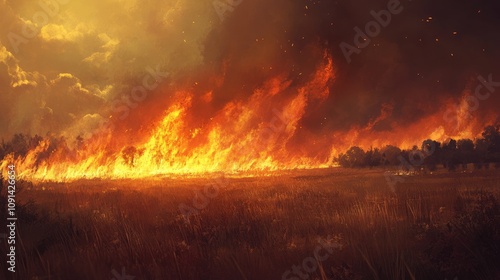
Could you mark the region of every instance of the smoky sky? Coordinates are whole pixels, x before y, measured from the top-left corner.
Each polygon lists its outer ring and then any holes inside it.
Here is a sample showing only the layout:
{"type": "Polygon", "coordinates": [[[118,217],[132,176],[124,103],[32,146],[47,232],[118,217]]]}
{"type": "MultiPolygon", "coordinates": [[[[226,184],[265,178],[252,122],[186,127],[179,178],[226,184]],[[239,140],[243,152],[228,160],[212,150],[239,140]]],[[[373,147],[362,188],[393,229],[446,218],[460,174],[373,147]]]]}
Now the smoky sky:
{"type": "MultiPolygon", "coordinates": [[[[37,1],[5,1],[1,2],[2,25],[0,32],[0,107],[2,111],[0,137],[7,138],[18,132],[36,134],[72,132],[67,135],[74,136],[95,125],[98,119],[107,119],[113,103],[139,83],[147,73],[146,68],[159,66],[170,74],[158,88],[148,93],[148,98],[129,114],[134,117],[120,125],[136,131],[146,122],[155,120],[169,105],[169,97],[173,91],[186,89],[200,96],[213,90],[213,101],[208,105],[195,102],[194,106],[200,113],[200,118],[207,118],[232,100],[244,100],[250,97],[254,90],[271,77],[282,76],[293,82],[290,91],[282,94],[294,94],[293,88],[306,82],[321,63],[325,52],[333,58],[336,74],[335,82],[330,86],[330,96],[321,104],[312,104],[301,122],[308,129],[317,133],[348,129],[354,126],[364,126],[379,115],[383,108],[390,108],[390,117],[374,126],[374,130],[387,130],[395,122],[401,125],[409,124],[427,115],[439,112],[446,101],[458,102],[465,90],[472,90],[479,82],[476,77],[492,75],[494,81],[500,80],[499,62],[499,4],[494,1],[400,1],[403,11],[391,17],[391,22],[358,54],[352,54],[350,64],[339,46],[343,42],[354,45],[355,26],[364,30],[367,23],[374,20],[370,12],[386,9],[389,1],[354,0],[350,1],[244,0],[220,18],[211,1],[200,0],[166,1],[93,1],[87,6],[71,1],[44,25],[39,33],[16,51],[9,39],[9,33],[21,34],[22,24],[34,24],[29,20],[37,8],[37,1]]],[[[499,89],[476,111],[478,115],[495,110],[500,104],[499,89]]]]}
{"type": "MultiPolygon", "coordinates": [[[[333,57],[337,68],[337,78],[331,90],[331,95],[326,104],[307,116],[303,121],[310,129],[323,130],[347,129],[353,125],[363,125],[378,115],[383,104],[392,104],[392,117],[389,121],[396,120],[402,124],[412,122],[428,114],[438,112],[444,101],[449,98],[459,99],[464,90],[476,87],[478,75],[500,77],[497,63],[499,56],[499,4],[493,1],[401,1],[402,13],[392,16],[390,24],[382,29],[378,36],[371,38],[370,45],[351,57],[352,62],[348,63],[339,45],[342,41],[354,46],[355,26],[365,30],[365,25],[374,19],[369,11],[377,12],[387,8],[388,1],[288,1],[243,3],[230,20],[230,24],[220,27],[225,30],[211,38],[215,43],[226,42],[213,60],[230,53],[234,63],[236,79],[246,80],[246,76],[266,75],[271,65],[276,72],[291,70],[293,79],[300,79],[299,73],[307,74],[312,70],[318,57],[316,47],[326,48],[333,57]],[[250,68],[244,63],[251,57],[265,57],[250,68]],[[328,122],[321,121],[326,117],[328,122]]],[[[484,111],[500,105],[500,99],[496,93],[486,104],[481,104],[484,111]]],[[[373,129],[388,129],[383,122],[373,129]]]]}

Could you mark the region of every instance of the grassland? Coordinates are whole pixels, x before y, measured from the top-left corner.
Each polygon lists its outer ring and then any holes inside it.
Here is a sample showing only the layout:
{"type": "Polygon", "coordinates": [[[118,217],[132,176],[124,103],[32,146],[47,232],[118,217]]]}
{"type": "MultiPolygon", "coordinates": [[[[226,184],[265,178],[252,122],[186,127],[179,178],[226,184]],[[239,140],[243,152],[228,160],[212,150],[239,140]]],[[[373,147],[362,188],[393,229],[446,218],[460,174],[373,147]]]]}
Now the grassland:
{"type": "MultiPolygon", "coordinates": [[[[311,171],[295,171],[258,178],[178,179],[155,178],[144,180],[85,180],[68,183],[18,183],[18,260],[16,273],[7,272],[5,262],[1,262],[2,279],[117,279],[161,279],[438,279],[500,279],[500,171],[493,170],[470,173],[440,173],[407,177],[393,189],[388,186],[383,170],[351,170],[337,168],[311,171]],[[323,259],[317,259],[316,248],[326,242],[332,246],[322,249],[323,259]],[[300,273],[293,275],[293,266],[300,266],[300,273]],[[180,207],[191,213],[183,216],[180,207]]],[[[2,256],[7,245],[2,239],[2,256]]],[[[2,217],[5,217],[5,205],[2,205],[2,217]]]]}

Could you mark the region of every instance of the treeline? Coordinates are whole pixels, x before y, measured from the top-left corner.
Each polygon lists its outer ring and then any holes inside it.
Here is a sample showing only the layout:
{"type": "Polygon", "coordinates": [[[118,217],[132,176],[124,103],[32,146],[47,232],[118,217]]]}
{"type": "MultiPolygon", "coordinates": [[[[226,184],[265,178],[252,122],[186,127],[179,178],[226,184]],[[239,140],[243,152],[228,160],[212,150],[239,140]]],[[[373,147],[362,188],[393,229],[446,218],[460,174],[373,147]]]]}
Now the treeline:
{"type": "Polygon", "coordinates": [[[385,166],[401,166],[406,169],[410,166],[418,166],[430,171],[434,171],[441,166],[451,171],[455,170],[459,167],[466,169],[472,163],[475,169],[488,168],[493,164],[496,167],[500,167],[500,125],[495,126],[487,126],[482,133],[482,137],[474,141],[470,139],[450,139],[442,143],[429,139],[423,141],[420,147],[416,146],[408,150],[403,150],[395,146],[389,145],[382,148],[377,148],[366,151],[355,145],[334,159],[334,163],[336,163],[343,167],[354,168],[385,166]]]}
{"type": "MultiPolygon", "coordinates": [[[[24,134],[15,134],[9,141],[1,140],[0,145],[0,160],[6,157],[4,156],[11,154],[15,156],[13,158],[24,157],[32,150],[39,146],[42,141],[48,139],[48,147],[42,151],[37,155],[40,160],[48,157],[49,155],[57,150],[61,150],[65,152],[70,152],[71,149],[66,138],[64,137],[57,137],[49,136],[48,138],[44,138],[38,135],[32,136],[24,134]]],[[[77,146],[77,147],[83,143],[83,138],[78,137],[74,140],[77,146]]]]}
{"type": "Polygon", "coordinates": [[[43,139],[41,136],[37,135],[33,136],[22,134],[15,134],[10,141],[5,141],[3,138],[0,144],[0,159],[3,159],[7,154],[12,154],[16,157],[20,156],[25,157],[29,151],[37,147],[43,139]]]}
{"type": "MultiPolygon", "coordinates": [[[[63,137],[49,136],[46,139],[38,135],[32,136],[24,134],[15,134],[9,141],[1,140],[0,143],[0,160],[4,159],[6,155],[13,155],[14,158],[23,158],[27,156],[30,151],[32,151],[39,146],[42,141],[46,140],[46,145],[36,153],[36,159],[35,164],[38,164],[47,159],[54,153],[57,152],[64,155],[70,159],[76,159],[76,152],[85,146],[83,138],[81,136],[77,136],[74,140],[63,137]]],[[[135,157],[142,155],[143,150],[139,150],[132,146],[127,146],[121,150],[121,155],[125,163],[132,167],[134,166],[134,161],[135,157]]]]}
{"type": "MultiPolygon", "coordinates": [[[[466,169],[472,163],[476,169],[489,168],[492,164],[496,167],[500,167],[500,125],[495,126],[487,126],[482,133],[482,138],[473,140],[469,139],[450,139],[442,143],[429,139],[422,142],[420,147],[415,146],[411,149],[406,150],[390,145],[365,151],[355,145],[334,159],[334,162],[343,167],[355,168],[385,166],[419,166],[431,171],[435,170],[440,166],[453,171],[459,167],[466,169]]],[[[32,136],[21,134],[15,134],[10,141],[2,140],[0,144],[0,160],[12,153],[15,158],[24,157],[32,150],[36,148],[44,138],[38,135],[32,136]]],[[[39,161],[46,159],[56,150],[71,155],[75,148],[79,149],[83,144],[83,139],[79,137],[75,138],[76,142],[71,149],[65,137],[50,137],[46,148],[37,155],[39,161]]],[[[127,148],[122,151],[124,160],[132,165],[137,151],[127,148]]]]}

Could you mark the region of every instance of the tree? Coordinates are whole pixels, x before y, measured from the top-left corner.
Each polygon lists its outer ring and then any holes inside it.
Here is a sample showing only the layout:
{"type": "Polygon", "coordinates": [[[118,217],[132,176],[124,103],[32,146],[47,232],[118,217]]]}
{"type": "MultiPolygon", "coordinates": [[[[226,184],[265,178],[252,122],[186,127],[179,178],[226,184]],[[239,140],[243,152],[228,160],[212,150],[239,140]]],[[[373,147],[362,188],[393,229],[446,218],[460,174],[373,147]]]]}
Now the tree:
{"type": "Polygon", "coordinates": [[[382,157],[378,148],[373,149],[372,147],[370,150],[365,153],[365,157],[364,164],[366,166],[372,167],[381,165],[380,164],[382,159],[382,157]]]}
{"type": "Polygon", "coordinates": [[[15,134],[12,139],[11,142],[11,146],[13,150],[13,151],[10,152],[14,152],[15,156],[26,156],[29,150],[29,137],[23,134],[15,134]]]}
{"type": "Polygon", "coordinates": [[[473,154],[474,161],[474,165],[475,169],[481,169],[483,166],[486,167],[486,159],[488,147],[488,145],[485,139],[477,139],[475,143],[474,156],[473,154]]]}
{"type": "Polygon", "coordinates": [[[496,162],[498,167],[498,163],[500,163],[500,125],[496,125],[498,126],[487,126],[482,134],[486,143],[487,147],[487,152],[486,159],[485,159],[487,163],[492,162],[496,162]]]}
{"type": "Polygon", "coordinates": [[[441,159],[441,153],[442,155],[441,147],[441,143],[439,143],[439,142],[429,139],[422,141],[421,149],[425,156],[424,163],[425,168],[426,168],[431,171],[435,171],[437,168],[437,166],[441,159]]]}
{"type": "Polygon", "coordinates": [[[457,141],[453,139],[449,139],[449,140],[444,143],[443,142],[442,155],[443,165],[450,171],[454,171],[456,170],[456,166],[458,162],[457,153],[457,141]]]}
{"type": "Polygon", "coordinates": [[[474,150],[474,144],[472,140],[468,139],[459,139],[457,143],[458,159],[459,161],[462,165],[463,169],[467,169],[468,162],[469,163],[474,162],[474,156],[473,158],[474,150]]]}
{"type": "Polygon", "coordinates": [[[39,145],[42,140],[43,142],[43,138],[40,136],[36,134],[36,135],[30,138],[29,141],[29,148],[30,150],[35,148],[39,145]]]}
{"type": "Polygon", "coordinates": [[[387,145],[387,146],[381,149],[382,159],[382,164],[385,165],[398,165],[401,163],[399,158],[401,155],[401,151],[402,150],[397,147],[391,145],[387,145]]]}
{"type": "Polygon", "coordinates": [[[352,146],[345,154],[340,154],[338,160],[338,162],[341,166],[346,167],[352,168],[357,167],[363,167],[365,163],[365,160],[366,156],[364,150],[356,146],[352,146]]]}
{"type": "Polygon", "coordinates": [[[122,157],[125,162],[125,164],[130,165],[128,166],[133,167],[136,154],[137,154],[137,149],[133,146],[128,146],[122,150],[122,157]]]}
{"type": "Polygon", "coordinates": [[[457,143],[457,149],[462,152],[472,152],[474,149],[474,144],[472,140],[468,139],[459,139],[457,143]]]}

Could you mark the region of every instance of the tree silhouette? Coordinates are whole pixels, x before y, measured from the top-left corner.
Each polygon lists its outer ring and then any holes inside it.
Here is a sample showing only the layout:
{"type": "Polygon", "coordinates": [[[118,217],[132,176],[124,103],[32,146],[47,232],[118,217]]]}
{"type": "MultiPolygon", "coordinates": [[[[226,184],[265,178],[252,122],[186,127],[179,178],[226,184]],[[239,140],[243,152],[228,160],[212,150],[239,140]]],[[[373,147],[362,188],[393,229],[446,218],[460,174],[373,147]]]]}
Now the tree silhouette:
{"type": "Polygon", "coordinates": [[[131,167],[133,167],[136,154],[137,154],[137,149],[133,146],[128,146],[122,150],[122,158],[124,159],[125,163],[131,167]]]}
{"type": "Polygon", "coordinates": [[[29,150],[29,139],[26,135],[22,134],[15,134],[12,139],[11,141],[12,151],[17,156],[26,156],[29,150]]]}
{"type": "Polygon", "coordinates": [[[458,162],[457,145],[457,141],[453,139],[449,139],[447,142],[443,143],[442,153],[442,157],[443,165],[446,169],[447,167],[449,171],[454,171],[456,170],[456,166],[458,162]]]}
{"type": "Polygon", "coordinates": [[[457,141],[458,160],[461,164],[463,169],[467,169],[467,165],[472,162],[474,162],[474,144],[472,140],[468,139],[461,139],[457,141]]]}
{"type": "Polygon", "coordinates": [[[496,163],[497,168],[499,166],[500,160],[500,125],[496,125],[498,126],[487,126],[482,134],[487,146],[487,154],[485,160],[488,163],[492,162],[496,163]]]}
{"type": "Polygon", "coordinates": [[[437,168],[437,166],[441,160],[442,152],[441,147],[441,143],[438,142],[430,139],[429,139],[422,141],[421,149],[425,156],[426,156],[424,160],[424,166],[427,170],[431,171],[435,171],[437,168]]]}
{"type": "Polygon", "coordinates": [[[473,163],[476,169],[489,168],[489,163],[495,163],[495,167],[500,167],[500,125],[491,125],[486,127],[482,133],[483,138],[473,140],[469,139],[449,139],[443,143],[430,139],[424,140],[421,145],[420,149],[416,146],[409,150],[402,150],[396,146],[388,145],[380,149],[372,148],[365,152],[359,147],[351,147],[345,154],[341,154],[335,159],[341,166],[348,167],[400,166],[404,169],[412,169],[423,166],[427,170],[433,171],[437,169],[439,164],[450,171],[455,171],[459,163],[465,171],[469,163],[473,163]]]}
{"type": "Polygon", "coordinates": [[[365,160],[366,156],[364,150],[356,146],[352,146],[345,154],[340,154],[338,160],[339,164],[344,167],[348,167],[350,168],[357,167],[361,167],[365,166],[365,160]]]}
{"type": "Polygon", "coordinates": [[[373,149],[372,147],[370,150],[365,153],[364,164],[362,165],[372,167],[379,166],[381,162],[382,158],[382,156],[379,149],[377,148],[373,149]]]}
{"type": "Polygon", "coordinates": [[[475,145],[474,156],[474,165],[475,169],[480,169],[483,167],[488,168],[488,162],[487,164],[486,159],[488,152],[488,144],[486,140],[484,139],[477,139],[475,145]]]}
{"type": "Polygon", "coordinates": [[[395,146],[389,145],[387,145],[387,146],[381,149],[382,159],[382,164],[385,165],[398,165],[401,163],[399,158],[401,155],[401,149],[395,146]]]}

